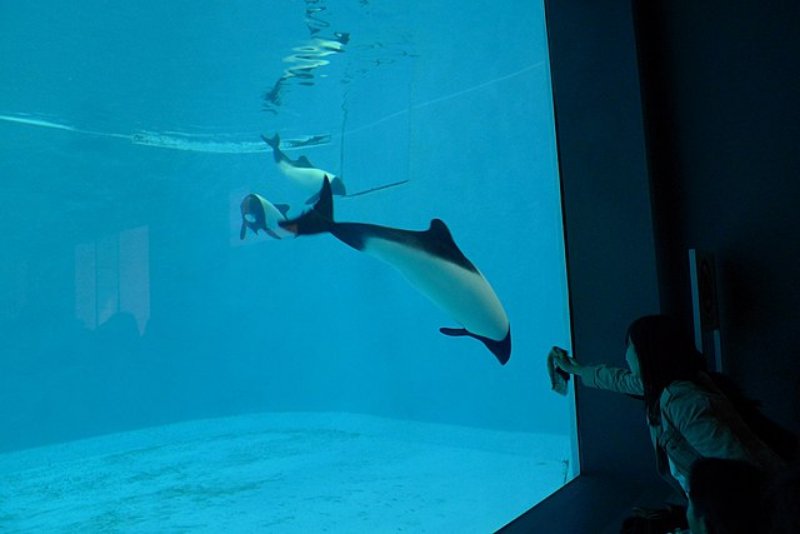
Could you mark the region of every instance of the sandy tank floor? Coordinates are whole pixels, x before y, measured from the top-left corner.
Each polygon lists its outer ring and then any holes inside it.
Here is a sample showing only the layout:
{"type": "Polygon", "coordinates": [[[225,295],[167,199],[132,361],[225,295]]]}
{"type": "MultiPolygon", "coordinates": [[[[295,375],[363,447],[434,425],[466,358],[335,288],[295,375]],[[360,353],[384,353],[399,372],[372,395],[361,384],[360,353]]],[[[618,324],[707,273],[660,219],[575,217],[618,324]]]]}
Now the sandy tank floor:
{"type": "Polygon", "coordinates": [[[0,455],[0,530],[12,532],[220,532],[436,532],[487,533],[499,528],[566,483],[570,446],[568,437],[487,430],[448,425],[412,422],[341,413],[278,413],[195,421],[14,452],[0,455]]]}

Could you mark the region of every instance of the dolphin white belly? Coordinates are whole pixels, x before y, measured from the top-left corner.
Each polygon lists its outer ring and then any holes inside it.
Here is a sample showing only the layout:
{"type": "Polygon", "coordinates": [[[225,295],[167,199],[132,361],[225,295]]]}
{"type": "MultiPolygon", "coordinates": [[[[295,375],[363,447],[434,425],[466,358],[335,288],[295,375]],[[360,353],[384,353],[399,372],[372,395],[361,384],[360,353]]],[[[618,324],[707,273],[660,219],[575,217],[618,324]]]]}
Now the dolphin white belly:
{"type": "Polygon", "coordinates": [[[503,307],[491,286],[479,272],[466,269],[456,264],[431,255],[423,250],[412,248],[394,241],[375,238],[366,238],[363,251],[390,264],[400,271],[408,281],[470,332],[498,341],[503,339],[508,333],[509,323],[503,307]]]}
{"type": "Polygon", "coordinates": [[[310,167],[299,167],[292,165],[289,161],[279,161],[277,165],[280,171],[286,176],[305,189],[317,191],[321,188],[325,176],[334,176],[329,172],[318,168],[310,167]]]}

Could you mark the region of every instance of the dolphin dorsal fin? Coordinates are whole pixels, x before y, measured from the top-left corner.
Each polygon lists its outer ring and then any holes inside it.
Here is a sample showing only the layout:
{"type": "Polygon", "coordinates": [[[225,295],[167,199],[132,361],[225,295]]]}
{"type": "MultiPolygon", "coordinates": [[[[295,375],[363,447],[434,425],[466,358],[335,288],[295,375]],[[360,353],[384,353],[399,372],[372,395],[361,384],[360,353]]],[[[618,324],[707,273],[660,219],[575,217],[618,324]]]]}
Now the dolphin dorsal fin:
{"type": "Polygon", "coordinates": [[[305,156],[300,156],[296,161],[296,166],[300,167],[309,168],[313,168],[313,166],[309,159],[305,156]]]}
{"type": "Polygon", "coordinates": [[[478,272],[474,265],[463,254],[456,243],[448,227],[441,219],[436,218],[431,220],[429,228],[422,233],[426,249],[440,257],[471,271],[478,272]]]}
{"type": "Polygon", "coordinates": [[[447,243],[452,243],[455,247],[455,242],[449,229],[441,219],[436,218],[431,220],[429,228],[427,231],[432,238],[440,242],[447,243]]]}
{"type": "Polygon", "coordinates": [[[274,204],[275,208],[285,217],[288,217],[288,212],[290,209],[290,205],[286,204],[274,204]]]}

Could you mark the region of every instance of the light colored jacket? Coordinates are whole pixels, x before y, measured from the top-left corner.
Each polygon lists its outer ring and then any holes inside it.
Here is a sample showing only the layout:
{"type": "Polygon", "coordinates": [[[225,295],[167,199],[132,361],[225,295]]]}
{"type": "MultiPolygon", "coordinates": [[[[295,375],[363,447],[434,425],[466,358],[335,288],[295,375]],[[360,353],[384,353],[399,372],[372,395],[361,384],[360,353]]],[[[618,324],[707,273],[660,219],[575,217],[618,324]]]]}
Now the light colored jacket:
{"type": "MultiPolygon", "coordinates": [[[[658,471],[665,477],[670,475],[670,460],[675,478],[680,479],[684,488],[693,462],[699,458],[708,457],[747,461],[763,468],[770,473],[777,471],[785,464],[746,424],[730,402],[706,374],[700,373],[697,383],[690,381],[675,381],[665,388],[660,397],[661,420],[659,425],[649,425],[650,435],[656,454],[658,471]]],[[[588,367],[582,378],[583,383],[588,386],[615,392],[643,396],[643,388],[640,377],[628,370],[600,365],[588,367]]]]}

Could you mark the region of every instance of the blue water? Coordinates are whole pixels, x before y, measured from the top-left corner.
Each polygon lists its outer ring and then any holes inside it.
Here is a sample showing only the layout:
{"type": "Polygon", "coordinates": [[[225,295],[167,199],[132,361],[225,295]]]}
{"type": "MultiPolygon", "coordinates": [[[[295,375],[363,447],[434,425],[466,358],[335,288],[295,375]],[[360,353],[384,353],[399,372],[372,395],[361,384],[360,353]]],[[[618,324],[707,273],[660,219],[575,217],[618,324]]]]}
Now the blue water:
{"type": "MultiPolygon", "coordinates": [[[[5,3],[0,10],[0,243],[0,453],[186,421],[261,413],[345,413],[497,431],[570,436],[574,421],[568,400],[550,392],[543,359],[550,346],[570,344],[559,186],[543,12],[540,2],[471,3],[342,1],[118,2],[87,0],[77,5],[60,2],[5,3]],[[308,196],[279,171],[260,135],[280,133],[286,153],[342,176],[351,193],[406,179],[405,184],[361,196],[335,198],[336,218],[422,231],[433,217],[445,220],[460,248],[492,284],[511,321],[513,351],[505,367],[477,340],[442,336],[438,328],[460,326],[416,290],[396,270],[325,235],[288,239],[239,239],[241,199],[251,191],[300,213],[308,196]]],[[[420,485],[435,483],[425,469],[420,468],[420,485]]]]}

